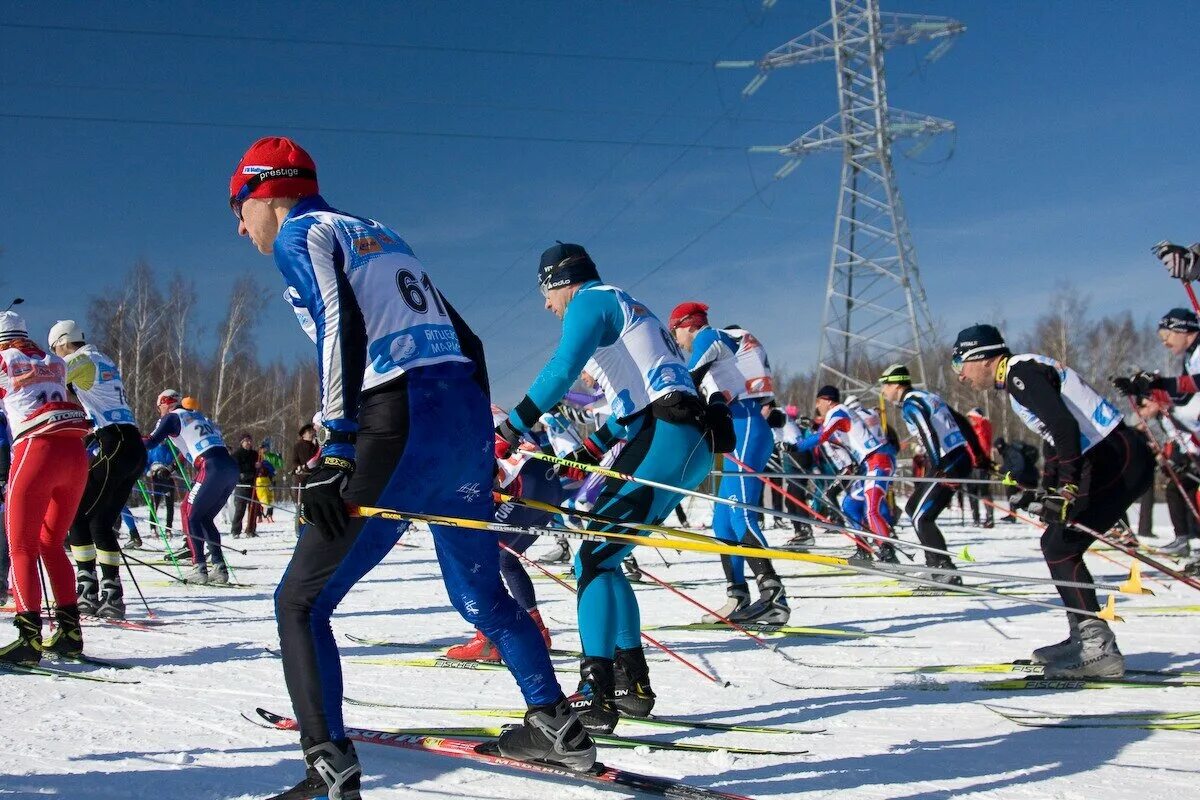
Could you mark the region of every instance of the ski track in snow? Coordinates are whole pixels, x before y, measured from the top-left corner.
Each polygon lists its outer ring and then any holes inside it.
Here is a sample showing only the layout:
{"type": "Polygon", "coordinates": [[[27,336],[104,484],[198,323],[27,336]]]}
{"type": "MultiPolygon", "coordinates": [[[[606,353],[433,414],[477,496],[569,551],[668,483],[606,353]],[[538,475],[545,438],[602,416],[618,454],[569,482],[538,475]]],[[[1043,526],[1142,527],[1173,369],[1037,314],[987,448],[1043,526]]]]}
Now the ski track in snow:
{"type": "MultiPolygon", "coordinates": [[[[999,600],[949,597],[822,599],[793,599],[793,626],[847,626],[906,638],[767,640],[803,662],[855,665],[842,670],[799,667],[734,632],[657,631],[654,636],[734,685],[721,689],[676,662],[652,662],[658,714],[823,729],[825,734],[792,737],[621,726],[618,733],[700,743],[810,750],[810,755],[782,757],[601,749],[605,763],[757,798],[850,798],[924,800],[949,797],[1111,799],[1140,795],[1196,797],[1195,733],[1174,731],[1023,728],[985,709],[983,703],[1058,713],[1200,710],[1200,688],[1022,692],[978,691],[973,685],[1010,675],[898,673],[872,667],[1004,661],[1028,657],[1031,649],[1065,636],[1063,614],[999,600]],[[799,691],[769,680],[826,688],[799,691]]],[[[170,585],[146,567],[134,567],[152,608],[169,625],[147,632],[89,623],[85,630],[87,653],[136,665],[142,669],[97,673],[142,682],[132,686],[0,673],[0,798],[174,798],[228,800],[266,797],[292,785],[303,773],[296,734],[260,729],[240,717],[259,706],[290,715],[279,659],[265,649],[278,647],[271,597],[293,541],[289,514],[285,521],[261,527],[258,539],[226,540],[250,555],[228,554],[238,580],[253,586],[229,589],[170,585]]],[[[398,548],[351,592],[334,620],[349,697],[413,706],[413,710],[345,706],[346,723],[366,727],[502,724],[501,720],[419,709],[423,706],[517,707],[521,698],[509,674],[354,664],[358,655],[430,655],[472,633],[448,604],[427,532],[417,528],[402,540],[420,548],[398,548]],[[344,634],[431,644],[426,652],[359,645],[345,640],[344,634]]],[[[538,779],[437,756],[360,744],[366,798],[621,798],[630,793],[538,779]]],[[[1130,615],[1115,629],[1130,668],[1199,668],[1195,631],[1200,615],[1130,615]]],[[[998,525],[990,531],[963,525],[954,509],[942,527],[954,552],[969,546],[979,568],[1044,578],[1035,531],[1027,525],[998,525]]],[[[664,580],[714,580],[684,590],[712,607],[725,601],[717,559],[667,551],[670,568],[648,549],[637,554],[642,566],[664,580]]],[[[814,595],[869,591],[871,576],[812,577],[820,568],[796,562],[776,562],[790,594],[814,595]]],[[[702,612],[660,587],[637,588],[645,626],[696,621],[702,612]]],[[[1175,583],[1153,597],[1119,597],[1117,610],[1200,603],[1200,593],[1175,583]]],[[[536,581],[542,610],[573,629],[574,597],[549,581],[536,581]]],[[[1126,576],[1110,561],[1088,557],[1097,581],[1117,583],[1126,576]]],[[[126,576],[127,604],[132,620],[146,613],[126,576]]],[[[1159,505],[1155,515],[1159,544],[1170,540],[1166,510],[1159,505]]],[[[711,512],[703,503],[688,500],[689,518],[702,522],[711,512]]],[[[556,647],[578,648],[574,632],[555,636],[556,647]]],[[[766,532],[776,546],[791,534],[782,528],[766,532]]],[[[840,536],[819,534],[822,545],[840,544],[840,536]]],[[[559,675],[567,692],[575,686],[569,675],[559,675]]]]}

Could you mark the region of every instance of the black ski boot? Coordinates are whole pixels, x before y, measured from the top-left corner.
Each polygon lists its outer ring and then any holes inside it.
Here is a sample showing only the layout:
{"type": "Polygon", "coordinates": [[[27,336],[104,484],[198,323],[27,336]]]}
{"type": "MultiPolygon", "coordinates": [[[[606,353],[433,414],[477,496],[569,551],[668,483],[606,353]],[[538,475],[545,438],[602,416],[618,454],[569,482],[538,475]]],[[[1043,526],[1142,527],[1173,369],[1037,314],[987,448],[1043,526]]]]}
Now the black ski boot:
{"type": "Polygon", "coordinates": [[[123,599],[123,588],[119,579],[106,578],[101,581],[100,590],[100,601],[99,606],[95,613],[99,617],[107,619],[125,620],[125,605],[123,599]]]}
{"type": "Polygon", "coordinates": [[[97,577],[95,565],[85,567],[77,567],[76,578],[77,604],[80,614],[95,615],[100,604],[99,591],[99,583],[97,577]]]}
{"type": "Polygon", "coordinates": [[[815,545],[816,541],[812,526],[807,523],[797,521],[793,521],[794,535],[782,546],[786,549],[804,549],[815,545]]]}
{"type": "Polygon", "coordinates": [[[614,674],[615,680],[614,700],[619,712],[632,717],[648,717],[654,707],[656,696],[651,687],[649,677],[649,670],[642,647],[625,649],[617,648],[615,652],[614,674]]]}
{"type": "Polygon", "coordinates": [[[596,747],[581,721],[566,699],[561,699],[555,703],[545,706],[532,707],[526,712],[522,725],[506,729],[496,741],[479,747],[481,752],[497,752],[503,756],[524,761],[541,761],[560,765],[576,771],[586,771],[596,763],[596,747]]]}
{"type": "Polygon", "coordinates": [[[39,663],[42,657],[43,647],[41,637],[41,628],[42,620],[40,614],[36,612],[21,612],[14,617],[14,624],[18,630],[18,638],[10,644],[0,649],[0,662],[14,664],[35,665],[39,663]]]}
{"type": "Polygon", "coordinates": [[[850,555],[847,560],[859,564],[865,564],[874,561],[874,554],[870,547],[861,543],[861,541],[856,541],[856,549],[854,554],[850,555]]]}
{"type": "Polygon", "coordinates": [[[721,622],[729,618],[733,614],[744,609],[750,605],[750,596],[748,587],[746,583],[740,583],[727,585],[727,594],[728,600],[725,605],[715,610],[717,615],[707,613],[702,616],[701,623],[710,624],[721,622]]]}
{"type": "Polygon", "coordinates": [[[588,731],[607,734],[614,730],[620,717],[614,700],[615,688],[614,663],[612,659],[592,657],[584,657],[581,662],[580,671],[581,679],[576,693],[568,698],[569,705],[578,715],[581,722],[588,731]]]}
{"type": "Polygon", "coordinates": [[[622,568],[628,580],[635,582],[641,582],[643,576],[635,557],[631,553],[624,558],[622,562],[622,568]]]}
{"type": "Polygon", "coordinates": [[[332,800],[361,800],[360,784],[361,768],[352,742],[346,739],[339,743],[329,742],[314,745],[307,739],[304,754],[307,769],[306,778],[292,788],[268,800],[313,800],[318,798],[332,800]]]}
{"type": "MultiPolygon", "coordinates": [[[[930,573],[929,579],[941,584],[950,585],[962,586],[963,582],[961,577],[957,575],[950,575],[942,573],[930,573]]],[[[942,569],[955,570],[956,566],[949,557],[930,554],[932,557],[932,563],[927,564],[932,567],[942,569]]]]}
{"type": "Polygon", "coordinates": [[[898,564],[899,560],[896,554],[894,546],[890,543],[885,542],[879,546],[878,552],[879,556],[878,560],[882,563],[893,564],[898,564]]]}
{"type": "Polygon", "coordinates": [[[729,621],[741,624],[752,623],[763,625],[785,625],[790,618],[790,611],[783,586],[776,574],[764,574],[757,577],[760,597],[743,610],[730,614],[729,621]]]}
{"type": "Polygon", "coordinates": [[[44,642],[43,648],[45,652],[67,658],[76,658],[82,654],[83,646],[83,637],[80,622],[80,614],[77,606],[56,607],[55,614],[56,630],[50,638],[44,642]]]}

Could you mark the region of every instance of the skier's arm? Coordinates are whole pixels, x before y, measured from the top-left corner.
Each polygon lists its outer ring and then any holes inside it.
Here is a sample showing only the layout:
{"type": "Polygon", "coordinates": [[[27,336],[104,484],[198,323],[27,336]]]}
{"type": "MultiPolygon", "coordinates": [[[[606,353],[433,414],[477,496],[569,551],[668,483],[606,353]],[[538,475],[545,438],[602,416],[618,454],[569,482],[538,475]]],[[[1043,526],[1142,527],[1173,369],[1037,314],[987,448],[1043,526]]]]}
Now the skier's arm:
{"type": "Polygon", "coordinates": [[[849,419],[841,414],[835,414],[825,420],[820,431],[815,432],[807,436],[795,445],[795,449],[800,452],[806,452],[814,449],[827,442],[834,432],[849,432],[851,427],[849,419]]]}
{"type": "MultiPolygon", "coordinates": [[[[356,433],[359,398],[365,373],[367,341],[364,320],[344,271],[346,256],[332,227],[312,219],[303,219],[284,226],[274,245],[275,259],[289,286],[293,287],[315,324],[322,425],[330,430],[345,433],[356,433]]],[[[343,455],[333,450],[344,446],[351,454],[352,445],[340,443],[324,447],[326,454],[343,455]]]]}
{"type": "Polygon", "coordinates": [[[695,385],[699,387],[704,378],[719,358],[724,346],[717,331],[711,328],[706,328],[698,333],[693,342],[692,353],[687,366],[695,385]]]}
{"type": "Polygon", "coordinates": [[[169,436],[177,436],[181,431],[181,423],[178,415],[173,413],[169,413],[160,418],[150,436],[145,439],[145,445],[148,450],[158,446],[169,436]]]}
{"type": "Polygon", "coordinates": [[[1030,410],[1044,426],[1053,441],[1053,448],[1046,448],[1046,472],[1053,474],[1058,487],[1070,484],[1078,485],[1081,457],[1079,425],[1063,401],[1058,371],[1049,366],[1036,362],[1021,362],[1010,367],[1006,381],[1009,392],[1016,401],[1030,410]]]}
{"type": "Polygon", "coordinates": [[[932,410],[921,399],[910,394],[904,398],[901,407],[901,414],[910,432],[917,436],[928,457],[934,470],[940,469],[940,462],[938,438],[932,427],[932,410]]]}
{"type": "Polygon", "coordinates": [[[555,352],[536,378],[525,396],[509,413],[509,422],[519,432],[527,431],[562,398],[581,373],[587,361],[600,346],[614,342],[620,329],[622,315],[618,302],[611,292],[581,291],[572,299],[564,315],[561,339],[555,352]]]}

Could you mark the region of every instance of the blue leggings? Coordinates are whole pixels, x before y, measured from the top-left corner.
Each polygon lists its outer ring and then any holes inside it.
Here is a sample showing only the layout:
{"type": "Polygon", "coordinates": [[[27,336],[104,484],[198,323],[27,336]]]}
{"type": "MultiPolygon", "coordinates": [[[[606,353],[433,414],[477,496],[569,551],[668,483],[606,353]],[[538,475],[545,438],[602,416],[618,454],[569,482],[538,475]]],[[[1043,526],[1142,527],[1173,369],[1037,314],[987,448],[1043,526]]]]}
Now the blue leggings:
{"type": "MultiPolygon", "coordinates": [[[[492,425],[488,399],[472,377],[435,367],[417,368],[383,389],[364,395],[360,408],[356,471],[343,495],[348,503],[490,521],[494,511],[491,489],[494,466],[492,425]]],[[[285,678],[303,739],[317,742],[344,739],[341,663],[330,624],[331,614],[349,590],[390,552],[408,525],[375,518],[353,518],[345,535],[327,540],[320,531],[306,525],[276,592],[275,601],[285,678]]],[[[548,705],[563,697],[541,636],[532,620],[503,588],[499,572],[499,551],[496,533],[431,524],[435,548],[450,603],[470,625],[479,629],[495,644],[515,678],[528,705],[548,705]]]]}
{"type": "MultiPolygon", "coordinates": [[[[761,473],[769,461],[774,445],[771,429],[760,413],[761,405],[758,401],[738,401],[731,405],[736,441],[734,456],[752,470],[761,473]]],[[[714,507],[713,527],[716,538],[727,543],[766,546],[766,541],[761,529],[759,513],[716,503],[714,507]]],[[[764,485],[758,478],[747,473],[739,476],[727,475],[722,477],[718,490],[718,496],[754,505],[761,505],[764,485]]],[[[728,583],[741,584],[745,582],[744,570],[745,560],[742,556],[723,556],[722,560],[728,583]]],[[[742,469],[734,462],[726,458],[725,471],[734,471],[742,469]]]]}
{"type": "Polygon", "coordinates": [[[214,519],[224,506],[236,486],[238,475],[237,465],[224,447],[209,449],[202,456],[202,463],[193,485],[181,509],[187,521],[189,546],[195,565],[205,564],[205,544],[214,564],[224,563],[221,547],[221,536],[214,519]]]}
{"type": "MultiPolygon", "coordinates": [[[[635,546],[611,542],[584,542],[575,557],[576,573],[579,577],[577,605],[583,652],[590,657],[613,658],[616,650],[640,647],[640,613],[635,595],[620,567],[621,561],[635,546]]],[[[611,466],[613,470],[682,488],[693,489],[704,479],[712,465],[712,451],[698,428],[692,425],[657,420],[648,411],[631,423],[628,443],[611,466]]],[[[624,520],[655,524],[663,522],[682,498],[680,494],[608,477],[593,509],[595,513],[624,520]]],[[[627,529],[590,525],[594,529],[611,529],[632,533],[627,529]]]]}

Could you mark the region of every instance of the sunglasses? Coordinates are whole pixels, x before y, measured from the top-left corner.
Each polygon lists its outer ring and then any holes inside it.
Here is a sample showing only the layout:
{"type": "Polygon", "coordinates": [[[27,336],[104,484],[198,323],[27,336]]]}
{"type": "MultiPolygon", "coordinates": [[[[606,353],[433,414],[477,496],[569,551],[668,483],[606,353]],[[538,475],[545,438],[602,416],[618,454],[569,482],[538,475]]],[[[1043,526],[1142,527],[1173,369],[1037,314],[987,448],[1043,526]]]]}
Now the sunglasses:
{"type": "Polygon", "coordinates": [[[954,354],[951,359],[951,363],[952,369],[955,374],[961,374],[963,369],[964,362],[962,356],[958,354],[954,354]]]}
{"type": "Polygon", "coordinates": [[[263,183],[271,180],[282,179],[305,179],[316,180],[316,174],[314,170],[300,167],[281,167],[256,173],[240,188],[236,194],[230,197],[229,204],[231,209],[239,221],[243,221],[242,207],[244,203],[257,188],[263,183]]]}

